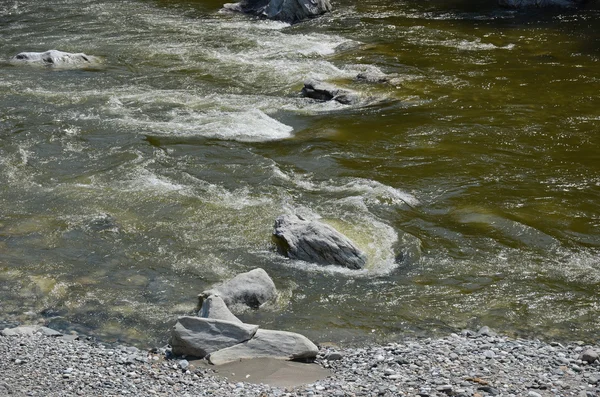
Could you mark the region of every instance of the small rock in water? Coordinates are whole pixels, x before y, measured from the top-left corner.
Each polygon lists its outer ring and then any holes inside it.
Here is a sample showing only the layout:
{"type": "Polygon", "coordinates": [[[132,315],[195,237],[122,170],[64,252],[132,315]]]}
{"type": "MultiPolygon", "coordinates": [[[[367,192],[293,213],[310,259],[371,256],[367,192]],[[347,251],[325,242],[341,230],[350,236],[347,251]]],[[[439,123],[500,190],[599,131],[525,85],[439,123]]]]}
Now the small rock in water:
{"type": "Polygon", "coordinates": [[[360,98],[359,94],[351,90],[340,88],[331,84],[315,80],[308,80],[304,83],[304,87],[302,90],[302,94],[307,97],[321,101],[330,101],[332,100],[345,105],[354,105],[360,103],[360,98]]]}
{"type": "Polygon", "coordinates": [[[277,218],[274,227],[273,238],[280,253],[292,259],[297,259],[322,265],[335,265],[353,269],[363,269],[367,261],[367,256],[358,246],[344,235],[332,227],[318,220],[307,220],[297,215],[282,215],[277,218]]]}

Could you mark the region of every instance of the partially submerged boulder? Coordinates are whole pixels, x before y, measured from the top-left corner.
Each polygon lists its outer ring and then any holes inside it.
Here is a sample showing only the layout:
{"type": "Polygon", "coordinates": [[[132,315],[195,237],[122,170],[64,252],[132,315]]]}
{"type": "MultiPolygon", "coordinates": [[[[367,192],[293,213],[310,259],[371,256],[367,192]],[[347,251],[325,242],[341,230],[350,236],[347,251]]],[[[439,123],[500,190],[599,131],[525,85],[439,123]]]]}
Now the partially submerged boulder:
{"type": "Polygon", "coordinates": [[[302,90],[302,95],[314,99],[321,101],[330,101],[332,100],[347,105],[354,105],[360,103],[361,99],[360,95],[357,92],[337,87],[337,86],[317,80],[310,79],[304,82],[304,86],[302,90]]]}
{"type": "Polygon", "coordinates": [[[289,360],[312,360],[318,355],[318,347],[306,337],[300,334],[283,331],[265,330],[259,329],[253,338],[243,343],[211,353],[208,358],[211,363],[215,365],[220,365],[243,359],[262,358],[266,357],[271,358],[289,360]]]}
{"type": "Polygon", "coordinates": [[[509,8],[532,8],[555,7],[560,7],[565,8],[574,7],[584,3],[585,0],[499,0],[499,5],[509,8]]]}
{"type": "Polygon", "coordinates": [[[277,291],[273,281],[263,268],[257,268],[248,272],[239,274],[233,278],[204,292],[199,295],[200,305],[206,299],[212,295],[216,295],[220,296],[226,305],[231,309],[241,305],[253,308],[257,308],[267,302],[275,300],[277,295],[277,291]]]}
{"type": "Polygon", "coordinates": [[[81,53],[71,53],[54,50],[50,50],[45,52],[22,52],[11,58],[9,61],[14,64],[24,63],[33,64],[38,64],[51,67],[70,66],[87,66],[98,62],[97,58],[81,53]]]}
{"type": "Polygon", "coordinates": [[[251,339],[258,330],[258,326],[228,321],[188,316],[183,316],[178,318],[177,322],[172,330],[171,339],[172,352],[176,355],[184,355],[198,357],[202,358],[211,353],[225,348],[233,346],[251,339]]]}
{"type": "Polygon", "coordinates": [[[324,265],[337,265],[352,269],[362,269],[366,265],[367,255],[349,239],[332,227],[316,220],[308,221],[297,215],[282,215],[276,219],[273,236],[279,252],[287,257],[324,265]]]}
{"type": "Polygon", "coordinates": [[[330,11],[332,8],[329,0],[242,0],[241,2],[224,4],[224,10],[238,12],[290,23],[294,23],[315,17],[330,11]]]}
{"type": "Polygon", "coordinates": [[[242,323],[229,309],[223,300],[219,295],[211,295],[203,300],[202,306],[198,314],[199,317],[212,319],[223,320],[232,322],[237,323],[242,323]]]}

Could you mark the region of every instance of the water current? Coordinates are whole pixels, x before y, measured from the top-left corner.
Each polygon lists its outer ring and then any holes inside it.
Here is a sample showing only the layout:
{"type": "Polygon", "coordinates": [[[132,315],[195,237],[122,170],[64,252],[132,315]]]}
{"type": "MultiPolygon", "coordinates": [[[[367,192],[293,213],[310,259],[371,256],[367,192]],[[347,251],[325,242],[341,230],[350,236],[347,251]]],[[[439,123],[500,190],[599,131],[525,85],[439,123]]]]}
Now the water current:
{"type": "Polygon", "coordinates": [[[2,0],[0,8],[0,323],[43,321],[55,327],[143,345],[162,344],[177,316],[194,312],[197,294],[211,285],[258,266],[274,278],[280,295],[276,304],[240,315],[245,322],[303,333],[318,342],[359,343],[390,340],[400,335],[428,335],[484,325],[512,334],[571,339],[592,339],[598,337],[600,278],[600,11],[593,3],[579,10],[503,10],[491,1],[334,0],[334,12],[296,26],[220,12],[220,0],[2,0]],[[357,272],[287,260],[276,253],[270,241],[274,219],[285,212],[320,218],[354,239],[370,255],[367,269],[357,272]],[[53,68],[10,64],[7,60],[21,51],[44,51],[54,49],[97,56],[101,62],[86,68],[53,68]],[[313,101],[298,95],[307,77],[328,81],[377,99],[362,107],[313,101]],[[393,75],[391,82],[356,81],[358,73],[393,75]]]}

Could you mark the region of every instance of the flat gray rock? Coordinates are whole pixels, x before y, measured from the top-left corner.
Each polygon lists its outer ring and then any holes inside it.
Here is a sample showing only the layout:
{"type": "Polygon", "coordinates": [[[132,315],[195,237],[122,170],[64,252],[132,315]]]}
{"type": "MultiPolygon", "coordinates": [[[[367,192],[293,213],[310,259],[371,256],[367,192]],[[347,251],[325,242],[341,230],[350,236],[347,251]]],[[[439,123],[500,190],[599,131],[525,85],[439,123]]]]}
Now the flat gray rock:
{"type": "Polygon", "coordinates": [[[222,298],[218,295],[211,295],[203,300],[202,306],[198,314],[199,317],[212,319],[223,320],[241,324],[242,322],[230,311],[225,303],[222,298]]]}
{"type": "Polygon", "coordinates": [[[212,295],[219,295],[226,304],[228,308],[232,309],[239,305],[253,308],[257,308],[269,301],[275,300],[277,295],[277,291],[273,281],[263,268],[257,268],[248,272],[239,274],[233,278],[204,292],[199,295],[200,303],[203,304],[203,301],[212,295]]]}
{"type": "Polygon", "coordinates": [[[198,357],[202,358],[211,353],[246,341],[252,338],[258,330],[258,326],[221,320],[187,316],[183,316],[178,318],[177,322],[172,330],[171,339],[172,352],[176,355],[184,355],[198,357]]]}
{"type": "Polygon", "coordinates": [[[332,10],[329,0],[244,0],[240,2],[224,4],[223,9],[229,11],[239,12],[247,14],[290,23],[294,23],[313,18],[332,10]]]}
{"type": "Polygon", "coordinates": [[[355,245],[352,241],[332,227],[316,220],[308,221],[296,215],[283,215],[278,217],[275,223],[273,236],[279,252],[291,258],[324,265],[337,265],[352,269],[363,269],[367,259],[366,254],[355,245]]]}
{"type": "Polygon", "coordinates": [[[62,333],[47,327],[43,326],[39,328],[39,333],[40,331],[43,335],[51,337],[60,337],[64,335],[62,333]]]}
{"type": "Polygon", "coordinates": [[[256,333],[253,338],[246,342],[211,353],[208,358],[211,363],[215,365],[220,365],[244,359],[265,358],[272,358],[289,360],[306,359],[314,359],[318,353],[318,347],[303,335],[295,333],[283,331],[265,330],[259,329],[256,333]]]}
{"type": "Polygon", "coordinates": [[[81,53],[71,53],[54,50],[50,50],[45,52],[22,52],[11,58],[9,61],[14,64],[24,63],[33,64],[38,64],[51,67],[70,66],[87,66],[98,62],[98,58],[81,53]]]}

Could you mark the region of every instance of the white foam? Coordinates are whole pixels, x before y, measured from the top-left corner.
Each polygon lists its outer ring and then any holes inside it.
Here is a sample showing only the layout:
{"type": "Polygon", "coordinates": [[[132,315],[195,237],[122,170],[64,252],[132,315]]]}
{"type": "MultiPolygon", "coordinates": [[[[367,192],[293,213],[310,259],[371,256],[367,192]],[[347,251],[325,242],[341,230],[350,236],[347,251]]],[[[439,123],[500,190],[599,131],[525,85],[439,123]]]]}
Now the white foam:
{"type": "Polygon", "coordinates": [[[497,46],[491,43],[482,43],[480,39],[476,39],[474,40],[451,40],[443,41],[439,44],[449,47],[454,47],[460,50],[473,51],[480,51],[503,50],[510,50],[514,49],[515,45],[511,43],[504,46],[497,46]]]}
{"type": "Polygon", "coordinates": [[[130,126],[140,127],[153,134],[158,135],[181,136],[194,136],[251,142],[278,140],[292,137],[293,128],[270,117],[258,109],[234,112],[210,111],[206,113],[190,112],[185,115],[180,115],[169,121],[155,121],[140,119],[129,116],[115,121],[130,126]]]}
{"type": "Polygon", "coordinates": [[[369,201],[375,200],[381,203],[387,203],[391,205],[405,205],[416,206],[420,204],[419,200],[415,196],[396,188],[381,183],[373,180],[358,178],[353,178],[315,182],[301,176],[295,176],[293,179],[296,184],[304,189],[312,191],[321,190],[327,192],[340,193],[344,193],[347,199],[351,196],[359,197],[360,199],[369,201]]]}
{"type": "Polygon", "coordinates": [[[173,181],[166,177],[157,175],[149,170],[144,167],[146,166],[139,166],[141,167],[136,167],[130,179],[121,184],[125,191],[126,190],[140,191],[141,190],[167,193],[170,192],[178,192],[184,194],[191,195],[191,193],[187,187],[173,181]]]}

